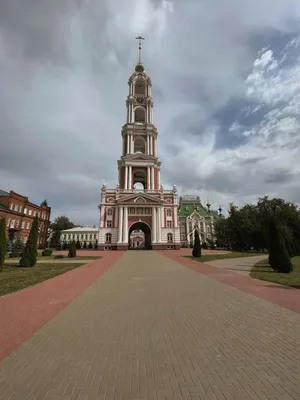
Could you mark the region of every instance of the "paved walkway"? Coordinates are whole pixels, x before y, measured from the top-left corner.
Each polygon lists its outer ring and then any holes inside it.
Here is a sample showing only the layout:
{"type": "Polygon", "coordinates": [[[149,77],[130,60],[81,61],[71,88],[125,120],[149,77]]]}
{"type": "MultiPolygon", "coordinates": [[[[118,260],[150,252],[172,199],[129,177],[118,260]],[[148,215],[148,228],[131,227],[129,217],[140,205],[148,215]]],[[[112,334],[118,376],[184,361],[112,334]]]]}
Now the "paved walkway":
{"type": "Polygon", "coordinates": [[[300,398],[300,315],[274,304],[265,301],[198,273],[159,253],[138,251],[126,253],[92,285],[0,364],[0,399],[7,400],[61,399],[78,400],[138,400],[148,399],[227,400],[266,399],[295,400],[300,398]]]}
{"type": "Polygon", "coordinates": [[[217,267],[217,268],[226,269],[242,275],[249,275],[254,264],[255,264],[260,261],[264,260],[268,258],[268,254],[264,254],[266,255],[261,255],[248,257],[244,257],[231,259],[224,259],[204,262],[206,264],[217,267]]]}

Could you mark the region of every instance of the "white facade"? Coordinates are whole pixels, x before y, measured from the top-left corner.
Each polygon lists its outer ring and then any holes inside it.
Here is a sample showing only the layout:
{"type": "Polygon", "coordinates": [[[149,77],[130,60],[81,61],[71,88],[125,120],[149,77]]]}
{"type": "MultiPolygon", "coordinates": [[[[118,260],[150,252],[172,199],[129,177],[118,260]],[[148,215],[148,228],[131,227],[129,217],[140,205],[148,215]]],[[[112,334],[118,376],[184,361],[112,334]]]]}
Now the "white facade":
{"type": "Polygon", "coordinates": [[[98,242],[98,232],[99,232],[98,228],[86,226],[84,227],[77,227],[61,231],[60,239],[61,243],[69,243],[73,241],[73,239],[76,243],[78,240],[81,244],[82,247],[85,241],[86,242],[88,246],[90,242],[94,247],[97,242],[98,242]]]}

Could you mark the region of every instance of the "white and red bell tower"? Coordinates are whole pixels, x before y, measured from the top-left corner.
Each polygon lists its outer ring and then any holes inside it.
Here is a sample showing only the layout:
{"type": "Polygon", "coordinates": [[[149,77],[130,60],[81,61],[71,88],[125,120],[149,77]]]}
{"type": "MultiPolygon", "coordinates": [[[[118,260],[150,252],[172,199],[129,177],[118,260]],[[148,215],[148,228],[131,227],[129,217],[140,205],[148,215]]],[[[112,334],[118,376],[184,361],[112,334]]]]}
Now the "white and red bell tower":
{"type": "Polygon", "coordinates": [[[128,82],[129,90],[126,102],[126,122],[121,131],[122,143],[122,154],[118,164],[118,184],[115,189],[109,190],[103,184],[100,208],[99,249],[130,249],[131,233],[143,232],[145,238],[144,242],[147,249],[156,249],[179,248],[180,244],[179,230],[177,218],[177,191],[174,185],[173,190],[165,191],[161,185],[160,176],[161,163],[157,157],[157,130],[153,123],[153,105],[151,89],[151,80],[147,74],[141,61],[141,45],[142,37],[137,37],[139,44],[139,58],[134,71],[128,82]]]}

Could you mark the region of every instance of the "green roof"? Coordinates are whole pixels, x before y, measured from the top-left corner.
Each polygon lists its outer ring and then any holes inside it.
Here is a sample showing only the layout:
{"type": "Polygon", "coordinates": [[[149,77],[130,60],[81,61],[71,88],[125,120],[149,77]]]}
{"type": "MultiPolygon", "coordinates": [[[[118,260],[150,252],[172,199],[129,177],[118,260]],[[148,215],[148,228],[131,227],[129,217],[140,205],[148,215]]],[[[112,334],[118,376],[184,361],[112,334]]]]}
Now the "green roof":
{"type": "Polygon", "coordinates": [[[0,189],[0,197],[5,197],[9,196],[9,193],[5,191],[0,189]]]}
{"type": "Polygon", "coordinates": [[[7,210],[9,209],[9,207],[5,205],[0,203],[0,209],[4,209],[7,210]]]}
{"type": "Polygon", "coordinates": [[[195,202],[187,201],[181,201],[179,206],[179,210],[178,213],[179,217],[186,217],[190,216],[195,210],[200,216],[205,217],[209,217],[211,216],[218,217],[218,212],[214,210],[209,210],[202,205],[201,202],[193,201],[195,202]]]}

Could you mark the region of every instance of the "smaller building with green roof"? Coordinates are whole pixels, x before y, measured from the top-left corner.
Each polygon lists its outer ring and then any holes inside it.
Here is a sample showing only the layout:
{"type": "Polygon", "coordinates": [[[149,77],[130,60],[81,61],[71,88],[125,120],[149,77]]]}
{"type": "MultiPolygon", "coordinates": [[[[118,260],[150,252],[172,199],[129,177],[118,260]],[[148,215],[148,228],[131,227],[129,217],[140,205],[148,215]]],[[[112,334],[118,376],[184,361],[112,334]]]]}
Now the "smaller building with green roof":
{"type": "Polygon", "coordinates": [[[201,242],[215,241],[214,226],[216,219],[220,218],[222,210],[220,207],[218,211],[211,209],[211,204],[209,203],[204,207],[199,196],[193,195],[187,195],[180,197],[179,202],[178,218],[180,230],[181,244],[182,246],[191,245],[193,241],[195,229],[198,230],[201,242]]]}

